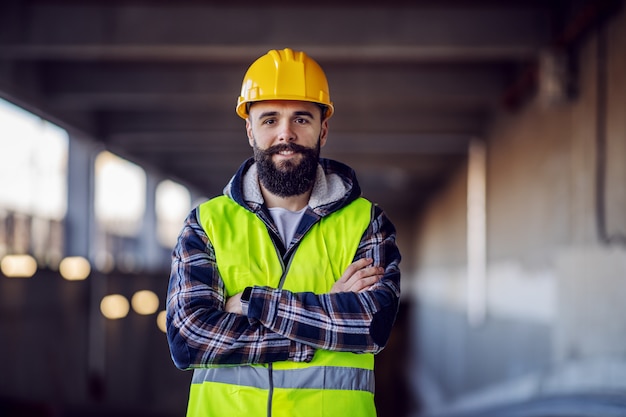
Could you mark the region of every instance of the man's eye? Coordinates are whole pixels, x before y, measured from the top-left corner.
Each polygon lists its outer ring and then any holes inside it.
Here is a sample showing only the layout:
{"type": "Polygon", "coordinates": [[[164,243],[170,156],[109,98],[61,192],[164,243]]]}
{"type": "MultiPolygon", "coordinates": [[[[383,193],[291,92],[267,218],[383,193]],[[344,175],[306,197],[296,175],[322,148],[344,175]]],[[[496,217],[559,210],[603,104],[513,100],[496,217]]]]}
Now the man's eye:
{"type": "Polygon", "coordinates": [[[299,124],[304,124],[308,123],[308,120],[305,118],[299,118],[295,119],[295,122],[299,124]]]}
{"type": "Polygon", "coordinates": [[[264,121],[263,120],[263,124],[268,125],[274,124],[275,122],[276,121],[272,119],[268,119],[264,121]]]}

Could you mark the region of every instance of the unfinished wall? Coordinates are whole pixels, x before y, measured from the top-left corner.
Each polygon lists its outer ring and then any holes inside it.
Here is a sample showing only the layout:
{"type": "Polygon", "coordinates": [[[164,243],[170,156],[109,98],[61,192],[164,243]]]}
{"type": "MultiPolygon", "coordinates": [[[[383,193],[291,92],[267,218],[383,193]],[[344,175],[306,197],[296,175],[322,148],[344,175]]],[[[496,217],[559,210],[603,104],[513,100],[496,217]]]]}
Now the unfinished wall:
{"type": "MultiPolygon", "coordinates": [[[[626,303],[620,302],[626,297],[626,111],[626,16],[623,12],[608,22],[605,37],[594,29],[576,49],[577,73],[577,95],[569,101],[551,105],[536,97],[514,112],[501,111],[485,140],[487,147],[486,207],[487,271],[486,297],[487,319],[479,326],[469,326],[467,319],[467,258],[466,254],[467,174],[462,169],[431,204],[420,221],[416,252],[417,272],[410,291],[416,305],[413,324],[416,331],[413,346],[418,356],[413,368],[417,378],[416,389],[428,409],[445,406],[472,393],[484,392],[494,386],[535,377],[549,383],[552,390],[602,388],[616,383],[626,352],[626,303]],[[586,377],[572,370],[584,368],[586,377]]],[[[536,393],[541,381],[528,390],[536,393]]]]}

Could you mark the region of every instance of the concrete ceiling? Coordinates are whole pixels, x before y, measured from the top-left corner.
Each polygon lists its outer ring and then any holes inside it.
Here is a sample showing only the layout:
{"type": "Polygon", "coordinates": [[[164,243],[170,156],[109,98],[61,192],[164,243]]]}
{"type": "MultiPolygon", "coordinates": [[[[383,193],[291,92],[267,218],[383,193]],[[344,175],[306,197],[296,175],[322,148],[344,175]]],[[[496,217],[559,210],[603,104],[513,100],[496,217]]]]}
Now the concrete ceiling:
{"type": "Polygon", "coordinates": [[[0,94],[100,143],[122,156],[194,188],[200,195],[216,196],[242,161],[252,154],[244,134],[244,122],[233,112],[246,66],[269,49],[289,47],[306,51],[326,69],[336,112],[330,123],[330,137],[322,156],[340,159],[356,169],[365,195],[400,217],[418,210],[450,173],[462,167],[469,139],[483,137],[495,112],[506,111],[531,90],[532,70],[541,52],[556,45],[575,11],[590,7],[584,2],[548,1],[400,1],[347,3],[321,0],[293,5],[289,2],[125,1],[2,0],[0,12],[0,94]]]}

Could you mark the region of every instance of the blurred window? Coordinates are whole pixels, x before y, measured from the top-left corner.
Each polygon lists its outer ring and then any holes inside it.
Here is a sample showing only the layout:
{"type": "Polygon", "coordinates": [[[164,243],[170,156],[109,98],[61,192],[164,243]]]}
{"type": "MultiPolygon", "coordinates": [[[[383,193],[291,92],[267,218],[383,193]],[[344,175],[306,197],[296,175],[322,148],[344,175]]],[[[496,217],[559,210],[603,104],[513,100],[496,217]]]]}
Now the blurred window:
{"type": "Polygon", "coordinates": [[[160,244],[167,247],[174,247],[179,233],[182,228],[183,222],[191,208],[191,196],[189,190],[184,186],[169,180],[165,180],[158,185],[156,191],[156,197],[157,235],[160,244]]]}
{"type": "Polygon", "coordinates": [[[67,208],[67,177],[68,135],[65,130],[0,98],[0,209],[26,214],[33,217],[54,220],[62,220],[65,216],[67,208]]]}
{"type": "Polygon", "coordinates": [[[95,212],[98,223],[103,230],[112,234],[131,237],[137,236],[141,229],[145,210],[146,188],[146,175],[144,170],[140,167],[107,151],[103,151],[95,159],[95,212]]]}

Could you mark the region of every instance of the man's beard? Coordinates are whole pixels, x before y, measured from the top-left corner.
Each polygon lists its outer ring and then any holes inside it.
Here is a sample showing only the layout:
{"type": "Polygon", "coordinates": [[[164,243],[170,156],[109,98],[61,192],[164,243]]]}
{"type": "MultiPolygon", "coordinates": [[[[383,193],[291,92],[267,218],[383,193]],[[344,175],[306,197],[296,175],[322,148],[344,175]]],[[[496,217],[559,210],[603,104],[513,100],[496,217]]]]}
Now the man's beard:
{"type": "Polygon", "coordinates": [[[254,158],[257,165],[258,176],[261,183],[269,192],[281,197],[289,197],[303,194],[311,190],[315,182],[320,153],[320,140],[314,149],[291,143],[275,145],[265,150],[259,149],[255,141],[253,146],[254,152],[254,158]],[[282,160],[275,165],[272,159],[273,155],[285,150],[289,150],[301,154],[300,161],[286,160],[282,160]]]}

